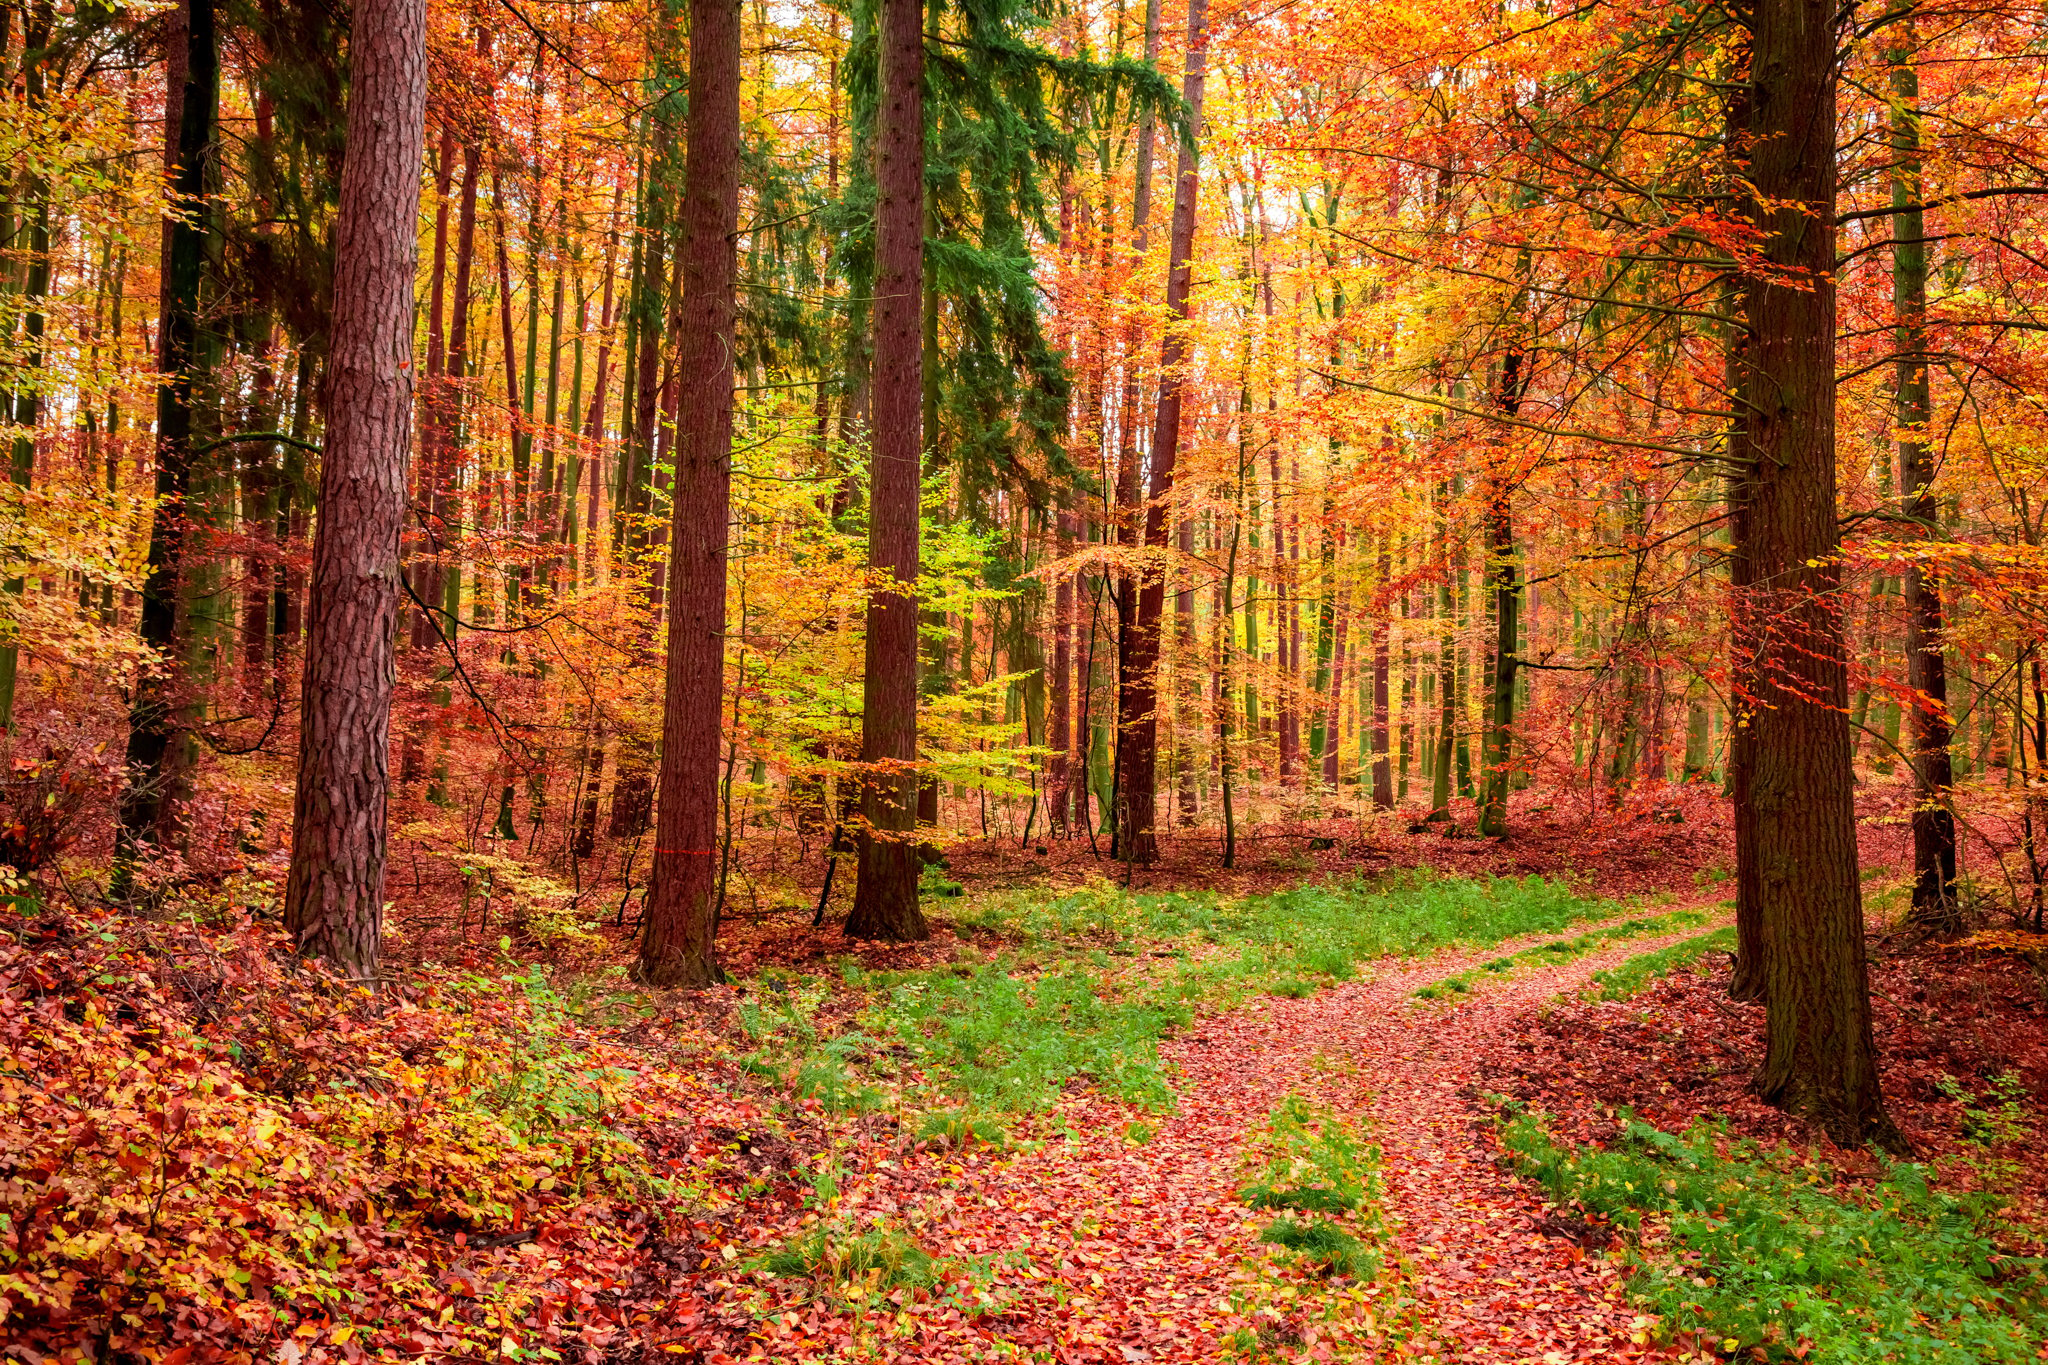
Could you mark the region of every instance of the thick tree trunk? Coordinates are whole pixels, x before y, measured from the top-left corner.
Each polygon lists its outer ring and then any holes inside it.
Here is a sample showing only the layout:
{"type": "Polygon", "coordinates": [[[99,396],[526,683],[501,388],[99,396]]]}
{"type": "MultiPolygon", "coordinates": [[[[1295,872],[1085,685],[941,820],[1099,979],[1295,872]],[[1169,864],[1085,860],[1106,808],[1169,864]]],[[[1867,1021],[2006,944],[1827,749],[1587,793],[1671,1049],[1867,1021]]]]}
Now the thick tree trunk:
{"type": "Polygon", "coordinates": [[[334,307],[326,396],[329,417],[313,563],[292,855],[285,896],[285,922],[302,952],[325,959],[356,980],[374,980],[378,974],[388,795],[388,728],[398,603],[398,537],[405,507],[411,426],[413,303],[427,67],[425,0],[357,0],[352,23],[347,145],[337,211],[334,307]]]}
{"type": "Polygon", "coordinates": [[[666,691],[654,860],[640,946],[639,977],[650,984],[699,986],[720,979],[714,953],[718,911],[717,844],[734,388],[735,280],[739,198],[741,41],[739,0],[690,0],[690,92],[679,267],[684,285],[677,360],[681,407],[693,417],[680,431],[673,489],[666,691]]]}
{"type": "MultiPolygon", "coordinates": [[[[1164,552],[1168,541],[1166,500],[1173,488],[1186,380],[1188,297],[1199,184],[1197,152],[1193,141],[1183,144],[1177,156],[1175,199],[1171,229],[1158,402],[1152,442],[1148,501],[1144,518],[1144,545],[1160,562],[1146,566],[1129,629],[1128,666],[1119,688],[1120,730],[1118,797],[1118,855],[1128,862],[1146,864],[1156,861],[1157,708],[1161,633],[1165,597],[1164,552]]],[[[1192,129],[1199,129],[1206,72],[1206,0],[1189,0],[1188,54],[1182,88],[1192,129]]]]}
{"type": "Polygon", "coordinates": [[[845,930],[850,936],[901,941],[929,936],[919,903],[916,846],[918,619],[914,590],[919,567],[919,511],[923,356],[922,325],[924,195],[923,12],[920,0],[881,0],[878,82],[872,458],[869,527],[871,567],[897,587],[874,592],[869,600],[863,685],[864,830],[860,839],[857,889],[845,930]]]}
{"type": "Polygon", "coordinates": [[[198,343],[199,293],[207,250],[204,207],[219,92],[219,64],[213,0],[188,0],[185,12],[185,47],[170,69],[167,101],[178,108],[171,179],[174,198],[188,209],[167,222],[157,367],[167,380],[158,390],[154,490],[157,501],[147,549],[147,574],[141,595],[140,639],[152,655],[132,692],[126,750],[127,781],[120,800],[114,885],[125,895],[141,846],[170,836],[178,802],[167,787],[182,684],[176,628],[191,484],[193,388],[201,358],[198,343]]]}
{"type": "MultiPolygon", "coordinates": [[[[1144,515],[1140,490],[1143,461],[1137,442],[1141,390],[1139,357],[1145,337],[1140,316],[1134,315],[1126,321],[1123,351],[1123,378],[1114,499],[1115,541],[1127,551],[1115,580],[1117,664],[1116,725],[1112,854],[1127,859],[1131,853],[1125,842],[1129,827],[1126,747],[1144,720],[1133,708],[1141,692],[1135,686],[1137,597],[1144,571],[1141,565],[1144,515]]],[[[1140,118],[1135,153],[1131,249],[1132,267],[1140,266],[1148,249],[1157,122],[1149,110],[1140,118]]],[[[1144,60],[1156,66],[1160,40],[1160,0],[1147,0],[1144,36],[1144,60]]]]}
{"type": "MultiPolygon", "coordinates": [[[[1902,509],[1925,537],[1934,535],[1938,510],[1932,488],[1932,460],[1926,437],[1932,404],[1925,320],[1929,258],[1923,221],[1918,72],[1911,62],[1911,21],[1906,22],[1892,69],[1893,116],[1892,139],[1897,165],[1893,178],[1895,373],[1898,472],[1902,509]]],[[[1956,895],[1956,827],[1951,802],[1953,731],[1948,711],[1943,604],[1940,585],[1920,564],[1910,563],[1903,574],[1908,685],[1920,694],[1910,721],[1915,804],[1912,820],[1915,874],[1911,915],[1913,922],[1937,933],[1959,932],[1963,923],[1956,895]]]]}
{"type": "Polygon", "coordinates": [[[1842,1145],[1897,1138],[1882,1108],[1871,1026],[1846,709],[1847,676],[1839,598],[1837,498],[1834,447],[1836,10],[1824,0],[1756,0],[1751,50],[1750,179],[1761,207],[1763,268],[1744,281],[1749,342],[1743,354],[1748,381],[1747,439],[1754,456],[1747,527],[1753,578],[1743,609],[1759,642],[1751,784],[1758,883],[1766,926],[1762,971],[1767,1016],[1766,1055],[1755,1084],[1763,1098],[1812,1117],[1842,1145]]]}

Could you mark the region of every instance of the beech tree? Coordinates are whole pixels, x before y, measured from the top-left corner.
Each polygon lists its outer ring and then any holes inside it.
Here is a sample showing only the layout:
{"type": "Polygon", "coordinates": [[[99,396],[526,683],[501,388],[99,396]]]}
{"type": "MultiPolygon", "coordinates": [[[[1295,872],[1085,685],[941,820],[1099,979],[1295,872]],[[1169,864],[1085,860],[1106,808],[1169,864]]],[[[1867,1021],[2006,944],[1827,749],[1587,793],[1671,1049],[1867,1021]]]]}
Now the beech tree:
{"type": "Polygon", "coordinates": [[[677,329],[679,410],[689,416],[678,428],[668,582],[668,647],[653,871],[640,944],[639,976],[654,985],[705,985],[721,977],[713,952],[718,906],[718,785],[723,708],[735,338],[734,284],[739,205],[741,36],[739,0],[690,0],[690,93],[679,262],[682,296],[677,329]]]}
{"type": "Polygon", "coordinates": [[[325,392],[328,420],[311,578],[291,861],[285,894],[285,923],[302,952],[325,959],[358,981],[378,977],[387,837],[388,739],[398,607],[398,537],[406,501],[411,426],[414,280],[427,81],[426,0],[357,0],[352,21],[346,151],[337,218],[333,321],[325,392]]]}
{"type": "Polygon", "coordinates": [[[1756,886],[1763,923],[1760,967],[1767,1022],[1766,1053],[1755,1084],[1766,1100],[1809,1114],[1842,1144],[1899,1140],[1883,1110],[1872,1032],[1857,844],[1837,521],[1835,337],[1836,118],[1838,11],[1825,0],[1755,0],[1750,15],[1746,151],[1758,250],[1743,279],[1743,444],[1750,461],[1742,545],[1750,580],[1738,606],[1759,646],[1754,667],[1748,800],[1753,808],[1756,886]]]}

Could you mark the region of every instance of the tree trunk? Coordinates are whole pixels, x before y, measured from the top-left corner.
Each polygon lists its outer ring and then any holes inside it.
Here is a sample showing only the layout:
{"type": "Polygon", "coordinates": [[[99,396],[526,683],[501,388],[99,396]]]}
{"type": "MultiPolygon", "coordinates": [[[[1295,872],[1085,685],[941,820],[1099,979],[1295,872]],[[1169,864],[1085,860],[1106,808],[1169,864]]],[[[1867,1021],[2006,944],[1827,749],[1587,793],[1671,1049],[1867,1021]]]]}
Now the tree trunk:
{"type": "MultiPolygon", "coordinates": [[[[1144,720],[1134,708],[1142,692],[1135,680],[1137,596],[1145,570],[1142,561],[1144,511],[1140,505],[1140,479],[1143,463],[1136,436],[1141,395],[1139,355],[1145,338],[1140,316],[1134,314],[1126,321],[1123,352],[1123,379],[1114,498],[1114,526],[1117,543],[1126,550],[1115,578],[1117,663],[1116,722],[1112,854],[1127,859],[1131,851],[1125,842],[1129,829],[1126,749],[1144,720]]],[[[1141,267],[1148,248],[1157,123],[1149,109],[1140,117],[1135,153],[1131,251],[1132,268],[1141,267]]],[[[1160,0],[1147,0],[1144,37],[1145,62],[1156,67],[1160,37],[1160,0]]]]}
{"type": "Polygon", "coordinates": [[[848,936],[902,941],[929,937],[919,903],[916,846],[918,619],[914,589],[919,567],[919,516],[923,369],[922,326],[924,197],[923,14],[921,0],[881,0],[879,25],[873,378],[872,383],[873,443],[869,522],[870,566],[897,586],[873,593],[868,603],[863,698],[864,829],[860,838],[856,896],[845,928],[848,936]]]}
{"type": "Polygon", "coordinates": [[[670,550],[668,647],[656,843],[640,948],[639,977],[650,984],[703,986],[721,978],[713,951],[719,906],[713,853],[718,840],[720,754],[734,390],[735,282],[739,195],[741,42],[739,0],[689,0],[691,109],[687,130],[685,189],[680,208],[683,311],[676,339],[681,408],[693,416],[678,434],[670,550]]]}
{"type": "Polygon", "coordinates": [[[398,537],[405,509],[411,425],[412,339],[418,208],[427,80],[425,0],[356,0],[351,34],[347,145],[337,210],[334,306],[326,396],[329,417],[314,549],[292,855],[285,896],[285,921],[301,952],[320,957],[358,981],[378,976],[388,797],[388,728],[398,607],[398,537]]]}
{"type": "MultiPolygon", "coordinates": [[[[1070,831],[1075,745],[1071,691],[1075,589],[1073,575],[1061,573],[1055,584],[1052,617],[1053,647],[1051,665],[1049,733],[1046,741],[1049,751],[1045,777],[1048,803],[1048,825],[1053,838],[1066,838],[1070,831]]],[[[1064,558],[1072,549],[1072,514],[1062,509],[1056,513],[1055,558],[1064,558]]]]}
{"type": "Polygon", "coordinates": [[[411,628],[411,646],[416,650],[431,649],[438,635],[430,609],[440,601],[443,569],[438,557],[444,548],[438,514],[444,495],[441,485],[444,441],[447,429],[446,409],[450,401],[446,334],[447,254],[450,221],[449,198],[452,188],[456,143],[453,123],[443,122],[436,159],[436,209],[428,293],[427,344],[420,418],[418,501],[428,508],[410,577],[415,596],[427,606],[415,608],[411,628]]]}
{"type": "Polygon", "coordinates": [[[1379,810],[1393,810],[1396,803],[1390,747],[1391,614],[1395,603],[1388,593],[1393,571],[1391,532],[1382,532],[1378,560],[1378,581],[1372,634],[1373,662],[1371,685],[1371,705],[1372,805],[1379,810]]]}
{"type": "MultiPolygon", "coordinates": [[[[1164,553],[1167,542],[1167,499],[1173,488],[1186,380],[1188,296],[1199,184],[1198,155],[1192,142],[1184,143],[1177,156],[1175,199],[1171,229],[1158,402],[1152,441],[1148,504],[1144,516],[1144,546],[1158,562],[1146,567],[1129,630],[1128,668],[1119,688],[1120,729],[1118,796],[1118,854],[1132,864],[1156,862],[1157,704],[1161,630],[1165,596],[1164,553]]],[[[1190,0],[1187,59],[1182,89],[1193,129],[1199,129],[1206,71],[1206,0],[1190,0]]]]}
{"type": "Polygon", "coordinates": [[[1846,711],[1847,672],[1839,596],[1837,496],[1834,451],[1836,10],[1824,0],[1755,0],[1751,50],[1750,167],[1767,270],[1745,279],[1747,443],[1756,458],[1749,486],[1747,531],[1753,577],[1744,609],[1759,640],[1750,799],[1755,815],[1755,855],[1765,927],[1762,973],[1767,1011],[1766,1056],[1755,1085],[1764,1099],[1812,1117],[1840,1145],[1898,1140],[1883,1110],[1872,1037],[1846,711]]]}
{"type": "MultiPolygon", "coordinates": [[[[22,293],[24,297],[22,332],[26,347],[22,368],[30,378],[28,386],[0,396],[0,417],[21,429],[12,442],[8,476],[15,487],[26,491],[33,483],[36,455],[36,431],[44,405],[37,383],[45,364],[43,349],[45,301],[51,281],[51,214],[48,182],[33,170],[24,176],[30,216],[22,293]]],[[[54,20],[51,0],[39,0],[24,27],[21,76],[28,109],[39,114],[46,103],[46,83],[42,67],[54,20]]],[[[11,628],[0,646],[0,735],[12,730],[19,655],[11,628]]],[[[4,593],[19,598],[26,590],[26,578],[14,577],[5,582],[4,593]]],[[[10,223],[0,242],[13,235],[10,223]]]]}
{"type": "MultiPolygon", "coordinates": [[[[1926,441],[1931,405],[1925,320],[1929,258],[1923,223],[1918,71],[1911,63],[1912,25],[1906,20],[1890,73],[1894,103],[1892,141],[1897,164],[1892,183],[1894,248],[1895,380],[1898,467],[1902,509],[1925,538],[1935,534],[1938,508],[1932,489],[1932,457],[1926,441]]],[[[1954,933],[1963,927],[1956,893],[1956,826],[1950,805],[1953,776],[1950,747],[1954,737],[1948,710],[1943,605],[1939,583],[1919,563],[1909,563],[1904,575],[1908,685],[1920,694],[1913,708],[1911,727],[1915,806],[1912,818],[1915,869],[1911,921],[1937,933],[1954,933]]]]}
{"type": "MultiPolygon", "coordinates": [[[[1507,809],[1518,669],[1520,586],[1516,563],[1511,481],[1504,454],[1494,450],[1486,488],[1486,577],[1493,589],[1496,630],[1489,715],[1483,741],[1481,790],[1477,813],[1477,830],[1482,836],[1503,837],[1507,834],[1507,809]]],[[[1525,353],[1517,346],[1503,360],[1499,401],[1503,414],[1515,418],[1528,380],[1525,353]]]]}
{"type": "Polygon", "coordinates": [[[167,762],[175,735],[182,678],[176,629],[192,467],[192,407],[194,383],[201,360],[198,339],[199,294],[207,251],[205,199],[219,93],[219,66],[213,0],[187,0],[182,61],[172,62],[167,100],[178,109],[170,180],[175,200],[185,208],[166,225],[158,368],[169,380],[158,390],[154,490],[157,500],[147,551],[147,572],[141,596],[140,638],[153,657],[145,663],[131,700],[126,751],[127,782],[120,799],[114,883],[117,895],[126,894],[141,844],[162,842],[178,805],[167,786],[167,762]]]}

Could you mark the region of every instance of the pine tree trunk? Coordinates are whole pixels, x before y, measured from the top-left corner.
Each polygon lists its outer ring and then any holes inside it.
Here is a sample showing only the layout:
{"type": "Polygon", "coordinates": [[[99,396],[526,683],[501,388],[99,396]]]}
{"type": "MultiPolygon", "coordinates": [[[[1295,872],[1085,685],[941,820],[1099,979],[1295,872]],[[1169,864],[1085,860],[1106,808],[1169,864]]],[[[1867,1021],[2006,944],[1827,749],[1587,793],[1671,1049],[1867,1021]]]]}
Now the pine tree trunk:
{"type": "Polygon", "coordinates": [[[357,981],[378,976],[386,839],[388,729],[398,604],[398,538],[405,508],[411,427],[413,304],[427,75],[425,0],[357,0],[352,23],[347,147],[337,209],[335,282],[327,393],[329,417],[314,549],[292,855],[285,896],[285,921],[301,952],[323,958],[357,981]]]}
{"type": "Polygon", "coordinates": [[[873,593],[868,604],[863,685],[863,816],[855,900],[845,928],[848,936],[902,941],[929,937],[919,902],[916,844],[918,620],[914,587],[919,568],[919,513],[923,368],[922,327],[924,200],[923,15],[921,0],[880,0],[878,77],[872,463],[869,524],[870,566],[899,587],[873,593]]]}
{"type": "MultiPolygon", "coordinates": [[[[1130,830],[1127,746],[1138,741],[1137,731],[1145,719],[1136,708],[1144,689],[1134,671],[1140,665],[1136,632],[1137,598],[1145,572],[1142,562],[1144,527],[1140,482],[1144,462],[1137,442],[1141,396],[1140,355],[1145,335],[1140,315],[1134,314],[1126,322],[1122,352],[1123,379],[1114,498],[1114,520],[1117,543],[1126,550],[1114,583],[1117,649],[1116,733],[1114,750],[1112,855],[1127,860],[1132,852],[1126,842],[1130,830]]],[[[1136,139],[1130,260],[1135,269],[1148,251],[1157,121],[1149,110],[1141,116],[1136,139]]],[[[1156,66],[1160,40],[1160,0],[1147,0],[1144,37],[1145,62],[1156,66]]]]}
{"type": "Polygon", "coordinates": [[[1839,593],[1837,498],[1834,443],[1836,10],[1824,0],[1756,0],[1752,30],[1750,176],[1760,206],[1761,250],[1773,271],[1745,279],[1748,444],[1755,454],[1747,526],[1753,576],[1746,607],[1761,640],[1750,800],[1756,813],[1755,851],[1766,929],[1763,968],[1767,1053],[1755,1085],[1764,1099],[1811,1117],[1845,1147],[1871,1139],[1899,1141],[1883,1110],[1872,1036],[1846,710],[1847,675],[1839,593]]]}
{"type": "Polygon", "coordinates": [[[672,497],[666,685],[655,851],[640,946],[639,978],[658,986],[702,986],[721,978],[714,954],[718,911],[717,845],[734,389],[735,281],[739,199],[741,32],[739,0],[689,0],[691,105],[687,133],[685,188],[680,210],[683,310],[676,335],[680,406],[693,417],[680,431],[672,497]]]}

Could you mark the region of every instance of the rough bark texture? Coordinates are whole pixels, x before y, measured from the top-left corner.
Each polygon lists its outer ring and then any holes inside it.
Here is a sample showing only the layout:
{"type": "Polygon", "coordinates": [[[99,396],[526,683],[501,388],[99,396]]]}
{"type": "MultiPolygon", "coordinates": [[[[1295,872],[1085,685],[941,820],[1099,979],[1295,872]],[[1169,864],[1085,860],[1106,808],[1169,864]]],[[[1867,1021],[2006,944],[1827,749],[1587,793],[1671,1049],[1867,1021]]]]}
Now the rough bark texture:
{"type": "Polygon", "coordinates": [[[640,947],[639,976],[650,984],[699,986],[720,979],[716,962],[718,801],[734,390],[735,254],[739,198],[741,41],[739,0],[690,0],[690,91],[679,267],[684,287],[676,356],[681,408],[692,416],[678,431],[669,566],[669,617],[666,688],[654,859],[640,947]]]}
{"type": "MultiPolygon", "coordinates": [[[[1168,533],[1166,498],[1172,491],[1179,442],[1188,345],[1186,330],[1191,260],[1199,184],[1197,151],[1190,141],[1178,151],[1166,294],[1166,315],[1143,544],[1157,562],[1146,567],[1127,632],[1126,664],[1119,688],[1118,856],[1132,863],[1156,862],[1157,707],[1161,628],[1165,602],[1165,578],[1162,568],[1168,533]]],[[[1187,58],[1182,88],[1193,130],[1199,128],[1206,72],[1206,0],[1190,0],[1187,58]]]]}
{"type": "Polygon", "coordinates": [[[388,735],[398,603],[398,538],[405,507],[411,426],[413,302],[426,88],[426,0],[357,0],[352,26],[347,148],[339,192],[333,322],[326,394],[328,421],[313,558],[292,857],[286,888],[285,920],[301,951],[324,958],[357,980],[377,977],[387,831],[388,735]]]}
{"type": "Polygon", "coordinates": [[[1757,0],[1752,31],[1750,178],[1761,206],[1762,260],[1746,283],[1747,442],[1756,459],[1748,500],[1752,582],[1746,607],[1759,642],[1751,783],[1758,885],[1766,927],[1762,972],[1767,1013],[1766,1056],[1755,1085],[1765,1099],[1810,1116],[1845,1146],[1894,1135],[1882,1109],[1871,1029],[1848,727],[1845,646],[1839,603],[1834,377],[1835,9],[1826,0],[1757,0]]]}
{"type": "Polygon", "coordinates": [[[868,608],[863,687],[863,815],[856,894],[845,930],[851,936],[901,941],[929,936],[918,900],[918,865],[914,834],[916,794],[918,641],[915,581],[919,566],[919,477],[921,456],[923,227],[923,13],[920,0],[882,0],[879,30],[879,107],[877,117],[877,232],[872,395],[873,441],[869,526],[871,568],[901,587],[872,594],[868,608]]]}

